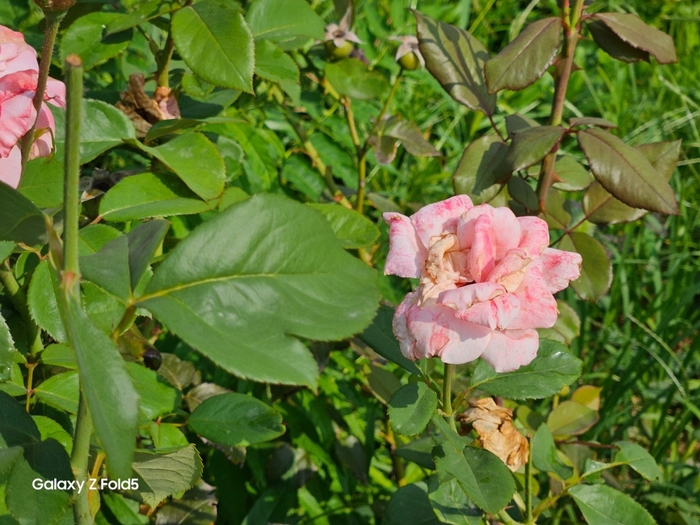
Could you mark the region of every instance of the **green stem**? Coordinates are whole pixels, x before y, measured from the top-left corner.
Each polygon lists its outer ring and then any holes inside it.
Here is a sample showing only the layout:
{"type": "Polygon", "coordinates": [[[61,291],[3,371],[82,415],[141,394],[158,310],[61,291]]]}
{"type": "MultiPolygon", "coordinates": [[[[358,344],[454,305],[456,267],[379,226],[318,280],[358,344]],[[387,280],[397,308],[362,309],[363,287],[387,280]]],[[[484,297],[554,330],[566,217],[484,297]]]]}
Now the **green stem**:
{"type": "Polygon", "coordinates": [[[172,37],[172,30],[169,30],[165,46],[157,58],[157,62],[158,66],[156,74],[157,87],[169,87],[169,68],[174,49],[174,41],[172,37]]]}
{"type": "Polygon", "coordinates": [[[444,418],[450,425],[453,430],[457,431],[452,405],[452,381],[454,373],[454,365],[445,363],[444,366],[444,373],[442,397],[442,409],[445,415],[444,418]]]}
{"type": "Polygon", "coordinates": [[[42,104],[46,89],[56,37],[61,21],[65,17],[66,11],[55,12],[45,11],[45,30],[38,75],[37,86],[33,102],[34,107],[37,112],[37,116],[30,130],[23,136],[21,149],[22,155],[22,172],[27,162],[31,147],[34,140],[34,135],[39,112],[42,104]]]}
{"type": "Polygon", "coordinates": [[[516,525],[520,523],[512,518],[508,514],[505,509],[500,511],[497,515],[498,518],[504,523],[508,525],[516,525]]]}
{"type": "Polygon", "coordinates": [[[528,445],[528,460],[525,469],[525,500],[526,510],[525,525],[534,525],[535,522],[533,518],[532,507],[532,437],[529,433],[527,437],[528,445]]]}
{"type": "Polygon", "coordinates": [[[34,355],[40,352],[43,348],[41,337],[41,331],[32,318],[29,312],[26,294],[17,281],[12,271],[6,264],[5,266],[0,267],[0,281],[5,289],[6,294],[10,299],[21,318],[25,326],[30,355],[34,355]]]}
{"type": "MultiPolygon", "coordinates": [[[[69,55],[65,62],[67,101],[65,142],[64,187],[64,231],[63,254],[63,289],[66,296],[73,295],[77,297],[80,283],[78,252],[80,204],[79,195],[79,175],[80,161],[79,157],[81,116],[83,88],[83,69],[81,59],[75,55],[69,55]]],[[[84,393],[81,389],[71,462],[71,466],[77,482],[87,482],[90,443],[93,427],[84,393]]],[[[89,490],[76,491],[74,507],[74,522],[79,525],[91,525],[93,521],[90,513],[89,490]]]]}
{"type": "MultiPolygon", "coordinates": [[[[388,110],[390,105],[397,90],[402,75],[404,70],[405,69],[401,68],[391,88],[390,92],[371,129],[368,135],[368,138],[372,136],[376,131],[388,110]]],[[[368,144],[366,140],[363,149],[366,150],[368,149],[368,144]]]]}
{"type": "MultiPolygon", "coordinates": [[[[583,10],[583,0],[577,0],[574,8],[573,17],[574,22],[572,26],[572,13],[569,6],[569,0],[565,0],[561,16],[565,35],[561,57],[563,63],[557,79],[549,125],[558,126],[562,122],[567,90],[574,64],[575,50],[580,37],[577,25],[583,10]]],[[[543,159],[537,190],[540,212],[544,213],[547,193],[553,182],[554,174],[554,166],[556,158],[556,148],[543,159]]]]}

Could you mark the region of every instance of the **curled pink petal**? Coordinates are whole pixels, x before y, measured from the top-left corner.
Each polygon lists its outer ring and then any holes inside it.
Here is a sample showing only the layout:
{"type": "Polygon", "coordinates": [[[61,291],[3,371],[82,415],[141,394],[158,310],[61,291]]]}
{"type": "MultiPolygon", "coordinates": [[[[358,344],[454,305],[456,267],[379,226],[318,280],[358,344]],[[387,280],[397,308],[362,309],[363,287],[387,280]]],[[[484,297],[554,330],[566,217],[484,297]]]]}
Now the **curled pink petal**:
{"type": "Polygon", "coordinates": [[[52,78],[48,78],[44,97],[44,101],[61,108],[66,109],[66,88],[63,82],[52,78]]]}
{"type": "Polygon", "coordinates": [[[38,72],[38,64],[36,51],[24,41],[24,36],[20,33],[0,25],[0,76],[6,76],[19,71],[33,71],[38,72]]]}
{"type": "Polygon", "coordinates": [[[32,126],[36,117],[36,111],[33,105],[33,100],[36,75],[26,72],[18,72],[0,78],[0,156],[7,156],[17,142],[32,126]]]}
{"type": "Polygon", "coordinates": [[[532,260],[524,250],[518,248],[509,251],[488,276],[488,281],[502,285],[509,292],[515,291],[520,285],[532,260]]]}
{"type": "Polygon", "coordinates": [[[474,235],[468,261],[470,273],[473,279],[478,283],[485,281],[495,266],[496,242],[491,217],[485,214],[478,217],[474,225],[474,235]]]}
{"type": "Polygon", "coordinates": [[[9,153],[8,157],[0,157],[0,182],[4,183],[16,189],[19,185],[21,174],[21,149],[16,145],[9,153]]]}
{"type": "Polygon", "coordinates": [[[537,217],[518,217],[517,219],[520,224],[521,230],[521,236],[519,244],[520,248],[525,250],[529,255],[535,257],[540,255],[549,243],[549,232],[548,227],[545,221],[537,217]]]}
{"type": "Polygon", "coordinates": [[[555,293],[564,289],[568,286],[570,281],[576,281],[580,276],[582,258],[580,254],[551,248],[547,248],[542,253],[539,260],[541,261],[543,270],[543,276],[551,293],[555,293]]]}
{"type": "Polygon", "coordinates": [[[520,223],[514,213],[507,207],[493,208],[493,220],[496,242],[496,259],[499,260],[503,258],[507,252],[518,247],[521,236],[521,228],[520,223]]]}
{"type": "Polygon", "coordinates": [[[407,278],[419,278],[427,256],[427,250],[422,244],[409,218],[399,213],[384,213],[383,217],[390,227],[390,247],[385,266],[384,273],[388,275],[396,275],[407,278]]]}
{"type": "Polygon", "coordinates": [[[500,373],[513,371],[530,363],[536,356],[539,345],[539,336],[536,330],[507,330],[502,332],[496,331],[493,332],[488,346],[481,355],[481,358],[491,365],[495,371],[500,373]]]}
{"type": "Polygon", "coordinates": [[[429,247],[431,238],[440,235],[444,232],[456,233],[458,220],[461,215],[473,207],[471,199],[465,195],[459,195],[437,203],[431,204],[424,207],[414,214],[410,219],[416,231],[424,246],[429,247]]]}
{"type": "Polygon", "coordinates": [[[518,316],[510,322],[507,328],[514,329],[551,328],[555,323],[558,315],[557,302],[549,290],[542,274],[540,261],[532,264],[519,287],[513,294],[519,299],[521,304],[527,305],[527,308],[521,308],[518,316]]]}

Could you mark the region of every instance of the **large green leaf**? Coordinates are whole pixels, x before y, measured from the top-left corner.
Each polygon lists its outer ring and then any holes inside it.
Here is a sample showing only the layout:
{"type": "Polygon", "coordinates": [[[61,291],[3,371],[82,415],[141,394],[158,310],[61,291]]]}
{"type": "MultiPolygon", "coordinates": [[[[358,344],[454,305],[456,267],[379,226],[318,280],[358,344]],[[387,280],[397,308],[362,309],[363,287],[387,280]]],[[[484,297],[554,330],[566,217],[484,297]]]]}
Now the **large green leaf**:
{"type": "Polygon", "coordinates": [[[454,479],[446,483],[442,483],[434,490],[429,493],[429,497],[431,505],[437,516],[445,523],[453,525],[483,525],[482,517],[483,513],[467,496],[460,486],[456,479],[454,479]]]}
{"type": "Polygon", "coordinates": [[[107,12],[95,12],[81,16],[71,23],[63,34],[59,47],[61,64],[69,54],[80,55],[84,69],[90,69],[118,55],[129,47],[132,37],[132,30],[127,30],[115,35],[103,36],[104,28],[120,18],[120,14],[107,12]]]}
{"type": "Polygon", "coordinates": [[[158,267],[140,302],[173,332],[218,364],[233,373],[256,380],[292,384],[315,384],[318,372],[316,363],[306,348],[295,336],[325,340],[340,339],[361,331],[371,320],[378,301],[374,271],[343,251],[327,222],[317,212],[291,200],[276,195],[258,195],[232,206],[200,226],[181,242],[158,267]]]}
{"type": "Polygon", "coordinates": [[[438,403],[437,394],[423,382],[413,382],[402,387],[393,394],[389,402],[388,413],[392,426],[397,433],[408,436],[418,434],[424,430],[435,413],[438,403]]]}
{"type": "Polygon", "coordinates": [[[30,200],[37,206],[43,208],[60,207],[63,202],[63,179],[64,173],[62,160],[55,155],[49,159],[43,158],[39,158],[31,160],[27,163],[17,190],[30,200]]]}
{"type": "Polygon", "coordinates": [[[67,341],[67,336],[60,317],[58,301],[52,282],[50,264],[48,260],[44,260],[37,266],[32,275],[28,292],[28,307],[31,316],[38,326],[47,332],[57,341],[62,342],[67,341]]]}
{"type": "Polygon", "coordinates": [[[247,446],[271,440],[285,433],[285,428],[282,424],[282,416],[271,407],[259,400],[247,395],[236,393],[225,393],[208,398],[198,405],[188,420],[188,427],[199,435],[216,443],[231,446],[247,446]]]}
{"type": "Polygon", "coordinates": [[[138,476],[139,487],[137,492],[144,502],[154,508],[167,497],[186,490],[193,486],[201,476],[203,466],[198,451],[193,443],[183,448],[172,452],[162,453],[147,451],[139,451],[134,454],[133,470],[138,476]]]}
{"type": "Polygon", "coordinates": [[[219,203],[215,200],[207,202],[201,200],[179,179],[172,175],[164,174],[143,173],[125,178],[105,194],[100,203],[100,215],[107,221],[123,222],[139,219],[169,215],[181,215],[201,213],[213,208],[219,203]]]}
{"type": "Polygon", "coordinates": [[[421,372],[415,364],[402,355],[399,345],[393,333],[392,326],[392,321],[394,314],[394,310],[387,306],[381,304],[373,321],[359,337],[377,353],[388,360],[397,364],[410,373],[418,375],[421,372]]]}
{"type": "Polygon", "coordinates": [[[542,160],[559,142],[567,130],[559,126],[537,126],[516,132],[506,154],[504,162],[511,172],[525,169],[542,160]]]}
{"type": "Polygon", "coordinates": [[[614,443],[619,449],[615,456],[615,462],[622,462],[626,463],[645,478],[651,481],[655,481],[663,479],[663,474],[655,460],[651,454],[641,446],[634,443],[622,441],[618,441],[614,443]]]}
{"type": "Polygon", "coordinates": [[[375,242],[380,234],[376,226],[368,219],[363,215],[337,204],[306,204],[318,211],[324,216],[331,226],[336,236],[344,248],[360,248],[368,246],[375,242]]]}
{"type": "Polygon", "coordinates": [[[558,438],[563,438],[572,435],[578,435],[582,434],[592,427],[597,422],[599,418],[597,411],[576,401],[568,400],[559,404],[549,415],[547,419],[547,426],[553,435],[558,438]]]}
{"type": "Polygon", "coordinates": [[[541,424],[532,439],[532,447],[531,451],[533,464],[538,470],[556,473],[563,481],[572,476],[573,470],[569,467],[562,464],[558,457],[554,439],[546,424],[541,424]]]}
{"type": "Polygon", "coordinates": [[[10,378],[10,371],[17,351],[9,328],[3,316],[0,314],[0,382],[4,381],[10,378]]]}
{"type": "Polygon", "coordinates": [[[486,62],[484,70],[489,93],[495,93],[503,89],[518,90],[522,89],[536,81],[553,62],[560,44],[562,30],[560,18],[548,17],[537,21],[529,25],[507,46],[496,56],[486,62]]]}
{"type": "Polygon", "coordinates": [[[589,525],[656,525],[656,522],[644,507],[625,494],[607,485],[584,485],[580,484],[570,488],[568,492],[574,499],[589,525]]]}
{"type": "Polygon", "coordinates": [[[644,50],[634,47],[623,40],[611,29],[601,21],[591,20],[589,18],[587,26],[592,36],[597,45],[612,57],[618,60],[630,63],[637,62],[641,60],[649,62],[650,54],[644,50]]]}
{"type": "Polygon", "coordinates": [[[226,173],[224,161],[218,149],[203,134],[196,132],[186,132],[157,147],[142,146],[140,142],[133,140],[133,144],[160,161],[180,177],[185,184],[195,193],[204,200],[209,200],[219,196],[223,192],[226,173]]]}
{"type": "Polygon", "coordinates": [[[35,423],[19,402],[5,392],[0,391],[0,447],[6,447],[21,446],[39,442],[40,438],[40,434],[35,423]]]}
{"type": "MultiPolygon", "coordinates": [[[[674,63],[678,61],[673,40],[668,34],[646,24],[636,15],[629,13],[596,13],[590,19],[595,23],[603,23],[619,40],[647,55],[644,59],[648,61],[648,56],[652,55],[662,64],[674,63]]],[[[601,44],[594,29],[591,33],[602,48],[616,58],[616,56],[606,49],[605,40],[601,44]]]]}
{"type": "Polygon", "coordinates": [[[155,372],[137,363],[130,362],[126,364],[127,370],[139,395],[140,401],[140,408],[143,414],[151,420],[155,420],[160,417],[174,413],[180,405],[181,399],[181,393],[155,372]]]}
{"type": "Polygon", "coordinates": [[[296,37],[306,37],[321,40],[324,35],[324,22],[313,10],[305,0],[254,0],[248,9],[246,19],[255,39],[266,39],[274,42],[290,40],[296,37]]]}
{"type": "Polygon", "coordinates": [[[471,378],[471,387],[480,389],[493,395],[500,396],[510,399],[537,399],[551,396],[560,391],[563,387],[571,384],[580,376],[582,362],[570,353],[565,346],[558,342],[545,339],[540,341],[540,345],[537,356],[531,363],[512,372],[498,374],[483,360],[478,363],[471,378]]]}
{"type": "Polygon", "coordinates": [[[51,376],[34,389],[36,397],[45,404],[65,411],[71,414],[77,414],[79,394],[79,386],[78,373],[74,371],[69,371],[51,376]]]}
{"type": "Polygon", "coordinates": [[[177,3],[169,1],[155,0],[150,0],[140,5],[133,11],[129,13],[122,13],[108,24],[105,31],[106,36],[124,31],[133,28],[153,19],[164,15],[172,11],[178,7],[177,3]]]}
{"type": "Polygon", "coordinates": [[[487,202],[499,192],[501,187],[496,184],[506,181],[510,173],[503,161],[508,146],[496,135],[484,135],[467,146],[453,175],[453,183],[456,194],[467,194],[471,196],[476,204],[487,202]]]}
{"type": "Polygon", "coordinates": [[[620,139],[601,129],[592,128],[578,131],[578,140],[587,158],[591,170],[601,185],[615,197],[630,206],[664,213],[677,214],[678,208],[674,192],[668,183],[654,168],[643,153],[625,143],[620,139]]]}
{"type": "Polygon", "coordinates": [[[493,115],[496,104],[496,97],[488,92],[483,71],[484,65],[489,58],[488,50],[467,31],[433,19],[414,10],[417,23],[417,33],[421,52],[426,62],[427,68],[453,99],[469,108],[480,111],[488,115],[493,115]]]}
{"type": "Polygon", "coordinates": [[[341,95],[360,100],[369,100],[378,98],[388,89],[389,85],[384,75],[376,70],[369,70],[365,64],[358,59],[348,58],[336,62],[327,64],[325,69],[326,79],[337,92],[341,95]]]}
{"type": "MultiPolygon", "coordinates": [[[[613,224],[621,222],[627,222],[636,220],[646,214],[645,210],[630,207],[612,196],[598,182],[594,182],[584,196],[583,205],[587,217],[591,222],[613,224]]],[[[674,171],[680,155],[681,139],[676,141],[660,142],[641,145],[634,148],[642,153],[661,176],[668,182],[674,171]]]]}
{"type": "Polygon", "coordinates": [[[400,488],[393,493],[385,509],[382,525],[405,525],[409,523],[419,525],[440,525],[442,522],[437,517],[432,507],[427,493],[425,489],[417,484],[410,484],[400,488]]]}
{"type": "Polygon", "coordinates": [[[270,81],[282,83],[287,82],[299,83],[299,69],[293,58],[286,53],[274,43],[268,40],[257,41],[255,47],[255,74],[270,81]]]}
{"type": "Polygon", "coordinates": [[[571,285],[580,297],[594,301],[605,295],[612,281],[612,264],[605,248],[598,240],[583,232],[573,232],[564,235],[559,243],[558,248],[567,251],[579,253],[583,259],[580,276],[576,281],[572,281],[571,285]]]}
{"type": "Polygon", "coordinates": [[[231,2],[219,2],[215,0],[203,0],[193,5],[189,5],[177,11],[172,20],[172,36],[180,56],[198,77],[214,85],[236,89],[253,93],[252,79],[254,70],[254,45],[253,36],[237,5],[231,2]]]}
{"type": "Polygon", "coordinates": [[[87,316],[75,298],[70,296],[65,298],[62,314],[63,320],[71,345],[75,351],[80,376],[81,390],[86,399],[97,436],[106,453],[109,472],[112,478],[129,478],[131,471],[131,464],[135,443],[138,419],[138,396],[127,372],[122,358],[114,344],[87,316]]]}
{"type": "Polygon", "coordinates": [[[22,242],[31,245],[42,244],[46,242],[47,238],[44,215],[28,198],[4,183],[0,182],[0,218],[0,240],[8,240],[22,242]]]}
{"type": "Polygon", "coordinates": [[[554,188],[566,191],[577,191],[585,189],[591,184],[592,178],[589,171],[573,157],[570,155],[563,155],[556,158],[554,169],[556,176],[559,180],[553,184],[554,188]]]}

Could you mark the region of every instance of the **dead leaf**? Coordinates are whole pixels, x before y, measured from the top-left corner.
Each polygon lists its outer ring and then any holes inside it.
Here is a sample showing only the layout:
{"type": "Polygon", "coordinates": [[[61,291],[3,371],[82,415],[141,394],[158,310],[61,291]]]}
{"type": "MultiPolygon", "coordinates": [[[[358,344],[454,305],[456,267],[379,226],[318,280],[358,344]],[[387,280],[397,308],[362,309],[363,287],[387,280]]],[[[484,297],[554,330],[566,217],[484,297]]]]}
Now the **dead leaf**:
{"type": "Polygon", "coordinates": [[[116,103],[116,107],[125,113],[133,123],[139,137],[144,137],[153,124],[159,121],[180,118],[180,111],[176,100],[173,96],[170,88],[162,86],[157,87],[153,97],[149,97],[144,91],[145,80],[142,74],[132,74],[129,79],[127,89],[120,94],[121,102],[116,103]]]}
{"type": "Polygon", "coordinates": [[[470,407],[459,418],[461,422],[471,424],[478,435],[477,444],[496,455],[514,472],[527,462],[529,450],[528,440],[514,427],[512,420],[513,411],[497,405],[492,398],[474,399],[469,400],[470,407]]]}

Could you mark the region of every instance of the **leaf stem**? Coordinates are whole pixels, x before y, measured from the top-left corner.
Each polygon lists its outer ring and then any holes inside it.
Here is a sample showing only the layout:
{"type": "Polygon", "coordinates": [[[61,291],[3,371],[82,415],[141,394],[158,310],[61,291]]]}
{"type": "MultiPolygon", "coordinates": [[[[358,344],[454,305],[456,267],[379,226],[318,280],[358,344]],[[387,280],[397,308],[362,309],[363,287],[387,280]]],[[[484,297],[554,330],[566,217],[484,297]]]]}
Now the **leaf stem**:
{"type": "Polygon", "coordinates": [[[455,418],[452,407],[452,381],[454,373],[454,365],[446,363],[444,365],[444,374],[442,396],[442,409],[445,414],[444,418],[450,425],[453,430],[457,431],[455,420],[455,418]]]}
{"type": "MultiPolygon", "coordinates": [[[[575,49],[580,38],[578,24],[584,7],[583,0],[576,0],[573,15],[574,24],[572,26],[572,15],[568,0],[564,0],[561,17],[564,28],[564,41],[560,60],[564,60],[558,74],[549,125],[558,126],[562,122],[567,90],[574,64],[575,49]]],[[[540,212],[544,214],[546,197],[554,177],[554,166],[556,158],[556,146],[555,149],[544,158],[539,178],[537,190],[540,212]]]]}
{"type": "Polygon", "coordinates": [[[38,75],[36,91],[33,100],[34,109],[38,112],[33,124],[29,131],[23,136],[21,148],[22,158],[22,172],[27,162],[31,147],[34,141],[34,135],[38,118],[38,114],[42,105],[46,89],[56,37],[61,22],[67,11],[47,11],[44,12],[45,16],[45,29],[38,75]]]}

